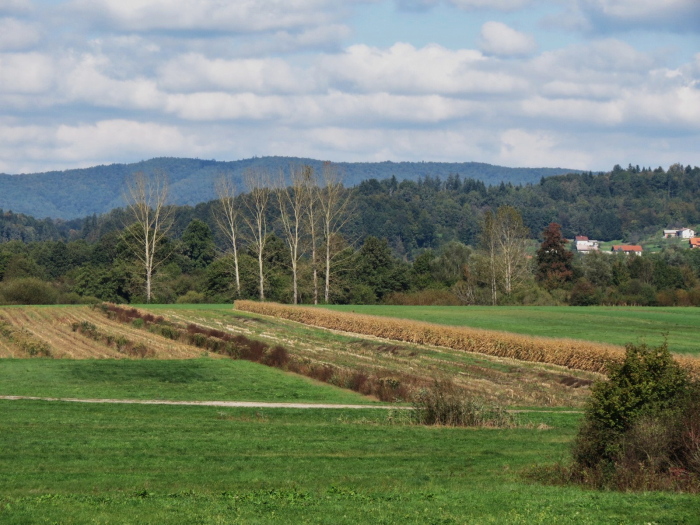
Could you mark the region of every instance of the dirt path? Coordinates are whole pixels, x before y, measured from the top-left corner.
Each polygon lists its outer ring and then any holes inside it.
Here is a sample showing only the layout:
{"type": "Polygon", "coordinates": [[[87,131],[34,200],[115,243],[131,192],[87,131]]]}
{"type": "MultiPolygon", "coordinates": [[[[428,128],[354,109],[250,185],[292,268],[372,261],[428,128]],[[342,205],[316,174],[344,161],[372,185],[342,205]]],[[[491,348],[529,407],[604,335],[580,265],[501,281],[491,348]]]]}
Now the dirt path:
{"type": "MultiPolygon", "coordinates": [[[[408,406],[380,405],[323,404],[301,403],[280,403],[233,401],[185,401],[151,400],[89,399],[63,398],[21,396],[0,396],[0,400],[31,400],[88,403],[134,404],[155,405],[177,405],[200,406],[235,407],[258,408],[285,408],[308,409],[371,409],[394,410],[410,410],[414,409],[408,406]]],[[[558,410],[514,409],[506,411],[512,413],[556,413],[579,414],[584,412],[580,410],[558,410]]]]}
{"type": "Polygon", "coordinates": [[[181,405],[204,406],[233,407],[264,408],[286,408],[309,409],[317,408],[328,409],[382,409],[386,410],[399,409],[409,409],[412,407],[398,406],[376,405],[325,404],[299,403],[280,403],[258,402],[230,401],[180,401],[158,400],[139,400],[95,399],[59,398],[43,397],[21,396],[0,396],[0,400],[29,400],[94,403],[134,404],[157,405],[181,405]]]}

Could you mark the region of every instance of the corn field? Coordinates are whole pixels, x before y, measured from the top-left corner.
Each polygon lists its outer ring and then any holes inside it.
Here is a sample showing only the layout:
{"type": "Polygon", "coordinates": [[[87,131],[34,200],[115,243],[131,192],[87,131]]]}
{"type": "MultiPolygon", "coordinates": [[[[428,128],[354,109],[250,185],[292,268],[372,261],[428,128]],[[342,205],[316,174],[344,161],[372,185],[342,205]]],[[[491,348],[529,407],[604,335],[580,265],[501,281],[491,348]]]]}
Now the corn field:
{"type": "MultiPolygon", "coordinates": [[[[235,302],[234,309],[280,318],[328,329],[373,336],[385,339],[435,346],[525,361],[558,365],[573,369],[605,373],[607,362],[621,362],[625,354],[625,349],[619,346],[568,339],[537,337],[487,330],[439,325],[425,322],[339,312],[310,307],[303,307],[241,300],[235,302]]],[[[676,355],[676,360],[695,376],[700,376],[700,359],[676,355]]]]}

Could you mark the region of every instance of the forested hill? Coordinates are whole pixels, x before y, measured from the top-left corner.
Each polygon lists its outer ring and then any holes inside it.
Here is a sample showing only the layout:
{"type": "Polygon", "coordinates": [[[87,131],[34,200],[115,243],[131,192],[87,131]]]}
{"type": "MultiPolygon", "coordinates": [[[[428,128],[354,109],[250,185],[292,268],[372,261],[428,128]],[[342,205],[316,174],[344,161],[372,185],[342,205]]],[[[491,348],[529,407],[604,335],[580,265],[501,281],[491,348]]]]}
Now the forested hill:
{"type": "MultiPolygon", "coordinates": [[[[116,164],[56,172],[14,175],[0,174],[0,208],[41,218],[45,217],[70,219],[105,213],[124,204],[122,198],[126,179],[136,172],[152,173],[158,171],[166,173],[169,179],[171,203],[182,205],[194,205],[215,198],[214,180],[223,173],[231,174],[242,191],[241,176],[247,168],[261,168],[276,173],[293,165],[309,165],[320,171],[323,162],[315,159],[284,157],[264,157],[229,162],[180,158],[158,158],[131,164],[116,164]]],[[[446,179],[450,174],[483,182],[488,186],[504,182],[517,185],[537,182],[543,177],[573,172],[577,170],[554,168],[508,168],[481,163],[387,162],[373,163],[335,163],[344,177],[345,186],[354,186],[367,179],[388,179],[394,176],[398,181],[409,180],[415,181],[426,177],[446,179]]]]}
{"type": "MultiPolygon", "coordinates": [[[[539,238],[544,228],[551,222],[560,223],[564,236],[585,235],[601,241],[622,239],[635,244],[646,238],[660,235],[660,230],[669,227],[690,227],[700,230],[700,167],[674,165],[666,171],[662,169],[616,168],[610,172],[596,175],[585,173],[546,177],[533,184],[517,185],[507,183],[489,186],[477,180],[451,175],[445,178],[424,177],[417,181],[390,179],[367,179],[351,189],[353,211],[342,234],[352,243],[359,245],[369,236],[387,239],[395,254],[411,259],[427,248],[439,248],[452,240],[475,246],[479,243],[480,227],[484,211],[510,205],[518,210],[532,238],[539,238]]],[[[7,211],[0,213],[0,242],[14,240],[27,242],[36,241],[82,239],[92,242],[106,234],[122,228],[126,222],[123,209],[117,209],[107,214],[68,221],[51,219],[40,220],[7,211]]],[[[215,235],[220,235],[212,214],[212,200],[192,206],[181,206],[176,209],[172,236],[178,239],[193,217],[208,223],[215,235]]],[[[271,226],[279,230],[274,208],[271,212],[271,226]]],[[[224,238],[216,238],[222,248],[224,238]]]]}

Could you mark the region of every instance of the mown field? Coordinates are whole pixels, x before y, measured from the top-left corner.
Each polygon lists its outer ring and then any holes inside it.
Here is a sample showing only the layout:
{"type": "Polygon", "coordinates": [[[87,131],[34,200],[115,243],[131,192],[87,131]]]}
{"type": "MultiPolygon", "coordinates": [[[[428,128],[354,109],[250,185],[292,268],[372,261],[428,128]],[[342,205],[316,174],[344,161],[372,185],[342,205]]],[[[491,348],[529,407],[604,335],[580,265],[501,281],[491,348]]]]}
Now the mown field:
{"type": "Polygon", "coordinates": [[[97,405],[31,401],[0,401],[0,521],[4,524],[35,523],[351,523],[569,523],[573,524],[694,523],[700,513],[700,500],[697,496],[657,493],[612,493],[541,485],[523,476],[534,465],[549,464],[564,458],[579,417],[571,414],[529,414],[530,427],[502,430],[413,427],[377,411],[261,409],[227,409],[208,407],[97,405]]]}
{"type": "MultiPolygon", "coordinates": [[[[180,323],[194,323],[284,346],[300,360],[362,370],[397,380],[410,377],[429,383],[434,378],[451,378],[468,392],[506,405],[535,411],[516,414],[520,426],[506,429],[463,429],[409,425],[407,411],[240,408],[193,406],[132,405],[0,400],[0,523],[179,523],[460,523],[549,524],[698,523],[700,497],[666,493],[613,493],[543,485],[528,477],[534,466],[564,461],[580,420],[580,408],[596,375],[539,363],[528,363],[406,343],[400,344],[312,328],[292,322],[232,310],[231,305],[181,306],[149,306],[149,311],[180,323]]],[[[88,307],[0,309],[0,356],[0,395],[121,399],[220,400],[372,404],[375,399],[257,363],[229,359],[109,318],[88,307]],[[146,359],[125,354],[105,343],[105,333],[140,342],[153,352],[146,359]],[[102,338],[90,338],[70,326],[84,320],[94,323],[102,338]],[[38,342],[46,343],[48,355],[29,358],[28,353],[38,342]]]]}
{"type": "Polygon", "coordinates": [[[455,326],[461,326],[504,331],[535,336],[562,337],[621,345],[643,342],[653,345],[661,344],[666,336],[671,351],[679,353],[700,354],[700,344],[697,337],[697,331],[700,324],[700,309],[691,307],[603,307],[599,306],[583,307],[489,307],[477,306],[455,307],[426,306],[340,305],[322,306],[337,311],[401,318],[455,326]]]}

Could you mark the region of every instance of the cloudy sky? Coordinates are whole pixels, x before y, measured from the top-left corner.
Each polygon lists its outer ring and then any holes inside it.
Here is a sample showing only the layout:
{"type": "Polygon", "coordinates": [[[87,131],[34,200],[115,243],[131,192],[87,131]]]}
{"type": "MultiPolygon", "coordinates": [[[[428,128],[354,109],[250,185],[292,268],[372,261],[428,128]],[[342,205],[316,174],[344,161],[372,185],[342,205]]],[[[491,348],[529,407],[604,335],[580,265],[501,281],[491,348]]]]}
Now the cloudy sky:
{"type": "Polygon", "coordinates": [[[607,170],[617,163],[668,167],[672,163],[700,165],[700,0],[19,0],[0,0],[0,172],[21,173],[172,156],[225,160],[271,155],[300,156],[339,161],[425,160],[485,162],[509,166],[554,167],[607,170]]]}

